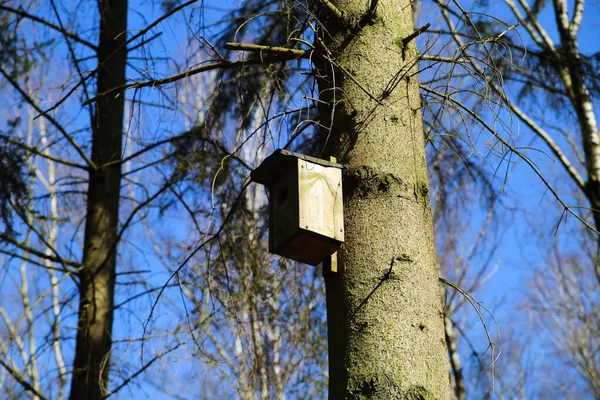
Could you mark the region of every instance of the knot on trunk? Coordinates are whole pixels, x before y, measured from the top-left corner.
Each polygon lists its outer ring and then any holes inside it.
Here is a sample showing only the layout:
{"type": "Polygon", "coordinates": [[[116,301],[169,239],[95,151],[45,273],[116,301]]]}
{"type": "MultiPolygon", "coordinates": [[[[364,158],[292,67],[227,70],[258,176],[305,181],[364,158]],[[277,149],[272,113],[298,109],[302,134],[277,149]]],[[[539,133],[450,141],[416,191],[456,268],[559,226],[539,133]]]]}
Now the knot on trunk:
{"type": "Polygon", "coordinates": [[[369,198],[384,196],[395,196],[408,198],[412,192],[404,181],[400,178],[392,174],[381,171],[368,166],[361,166],[357,167],[344,169],[344,197],[348,198],[352,197],[369,198]]]}
{"type": "Polygon", "coordinates": [[[412,386],[407,392],[405,396],[404,397],[405,400],[436,400],[435,396],[422,386],[412,386]]]}

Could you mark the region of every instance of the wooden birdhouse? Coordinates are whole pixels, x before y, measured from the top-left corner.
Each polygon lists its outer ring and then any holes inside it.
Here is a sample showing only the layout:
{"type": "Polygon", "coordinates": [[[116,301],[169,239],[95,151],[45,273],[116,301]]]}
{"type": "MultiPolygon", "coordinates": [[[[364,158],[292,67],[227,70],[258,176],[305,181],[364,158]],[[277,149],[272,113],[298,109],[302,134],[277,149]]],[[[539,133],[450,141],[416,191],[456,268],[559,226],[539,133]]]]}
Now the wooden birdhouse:
{"type": "Polygon", "coordinates": [[[342,170],[343,166],[332,161],[327,161],[293,152],[279,149],[263,161],[261,165],[252,172],[251,177],[253,181],[265,185],[269,192],[269,251],[288,258],[311,265],[316,265],[322,262],[331,263],[332,257],[344,240],[342,188],[342,170]]]}

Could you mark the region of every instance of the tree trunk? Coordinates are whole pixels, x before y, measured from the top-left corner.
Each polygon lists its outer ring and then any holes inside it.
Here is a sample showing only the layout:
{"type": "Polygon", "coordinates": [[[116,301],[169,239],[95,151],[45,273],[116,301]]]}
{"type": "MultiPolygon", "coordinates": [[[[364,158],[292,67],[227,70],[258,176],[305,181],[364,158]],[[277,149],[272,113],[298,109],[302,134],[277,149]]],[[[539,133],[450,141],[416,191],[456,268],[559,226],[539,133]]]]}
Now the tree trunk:
{"type": "MultiPolygon", "coordinates": [[[[96,166],[89,171],[88,199],[83,254],[83,269],[79,275],[80,304],[75,356],[70,399],[75,400],[85,399],[90,400],[101,399],[108,391],[114,305],[114,291],[117,253],[116,246],[119,215],[119,198],[121,179],[121,157],[124,104],[124,94],[117,96],[107,96],[98,100],[92,128],[92,160],[96,166]]],[[[99,2],[100,20],[100,34],[98,57],[97,94],[102,92],[125,83],[126,49],[127,1],[106,0],[99,2]]]]}
{"type": "MultiPolygon", "coordinates": [[[[558,57],[559,62],[563,62],[566,66],[566,71],[560,76],[576,113],[582,137],[587,177],[585,193],[591,205],[596,230],[600,233],[600,135],[598,130],[594,108],[590,93],[585,80],[585,74],[580,53],[578,47],[577,35],[581,21],[583,9],[583,2],[581,5],[582,9],[574,12],[573,18],[569,20],[566,0],[553,0],[553,4],[560,41],[560,48],[563,53],[562,59],[558,57]]],[[[596,260],[594,264],[596,278],[600,285],[600,263],[596,260]]],[[[597,243],[600,250],[600,235],[597,243]]]]}
{"type": "Polygon", "coordinates": [[[323,26],[320,44],[322,52],[334,62],[324,60],[319,66],[321,100],[329,103],[321,109],[322,136],[327,140],[326,153],[334,155],[345,165],[344,177],[345,242],[339,253],[339,272],[326,278],[331,399],[450,399],[451,395],[439,281],[439,269],[435,252],[416,67],[417,52],[413,40],[403,40],[413,33],[411,1],[332,1],[335,7],[323,7],[320,17],[323,26]]]}
{"type": "MultiPolygon", "coordinates": [[[[452,387],[453,391],[453,399],[458,400],[466,400],[466,395],[462,365],[458,349],[458,341],[454,329],[454,324],[450,317],[446,314],[444,319],[445,329],[445,336],[448,352],[448,357],[450,362],[452,387]]],[[[451,311],[447,309],[448,314],[451,311]]]]}

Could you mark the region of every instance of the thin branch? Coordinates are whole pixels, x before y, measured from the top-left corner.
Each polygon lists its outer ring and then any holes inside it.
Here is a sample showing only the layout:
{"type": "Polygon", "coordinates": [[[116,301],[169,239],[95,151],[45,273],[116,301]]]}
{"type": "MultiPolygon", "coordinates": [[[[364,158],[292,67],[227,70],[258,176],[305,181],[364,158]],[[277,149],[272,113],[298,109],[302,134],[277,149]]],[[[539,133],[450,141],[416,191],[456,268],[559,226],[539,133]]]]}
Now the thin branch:
{"type": "Polygon", "coordinates": [[[310,52],[305,50],[288,48],[283,47],[269,46],[231,42],[227,42],[224,46],[225,49],[230,50],[236,50],[254,52],[264,53],[271,54],[292,55],[300,57],[306,57],[310,52]]]}
{"type": "MultiPolygon", "coordinates": [[[[122,160],[116,162],[125,163],[134,159],[145,153],[165,144],[172,143],[188,138],[193,131],[192,129],[177,136],[158,141],[147,146],[128,156],[122,160]]],[[[224,147],[217,142],[215,140],[203,137],[199,137],[194,139],[211,145],[222,152],[226,155],[233,159],[237,161],[247,169],[252,171],[252,167],[246,163],[243,159],[231,153],[224,147]]],[[[161,159],[163,162],[167,157],[161,159]]]]}
{"type": "Polygon", "coordinates": [[[320,4],[321,3],[338,18],[341,19],[343,18],[343,13],[332,3],[328,0],[319,0],[320,4]]]}
{"type": "MultiPolygon", "coordinates": [[[[105,61],[110,60],[115,55],[122,50],[123,46],[126,46],[137,39],[142,36],[165,19],[169,17],[183,8],[198,1],[199,0],[191,0],[176,7],[167,13],[160,17],[126,41],[121,47],[117,48],[114,52],[107,56],[105,61]]],[[[45,115],[59,106],[65,101],[82,85],[101,68],[105,65],[100,63],[97,68],[90,72],[84,77],[80,79],[78,83],[74,86],[57,102],[51,107],[44,111],[40,112],[40,116],[45,115]]],[[[87,100],[84,104],[91,103],[91,100],[87,100]]]]}
{"type": "Polygon", "coordinates": [[[153,87],[175,82],[179,80],[188,78],[197,74],[207,71],[218,69],[228,69],[246,66],[260,65],[262,64],[266,65],[274,63],[285,62],[298,56],[279,56],[277,57],[273,57],[261,59],[253,59],[230,61],[218,62],[205,65],[182,72],[166,78],[126,84],[113,88],[90,99],[83,103],[84,106],[96,101],[100,98],[109,95],[118,94],[132,88],[153,87]]]}
{"type": "MultiPolygon", "coordinates": [[[[79,77],[83,75],[76,56],[70,41],[65,34],[65,40],[75,68],[79,77]]],[[[59,23],[60,27],[63,31],[65,30],[59,13],[54,0],[50,0],[51,5],[55,15],[59,23]]],[[[83,85],[84,93],[86,98],[89,98],[89,94],[87,85],[84,80],[83,85]]],[[[90,107],[89,111],[90,113],[90,120],[94,119],[93,118],[93,111],[90,107]]]]}
{"type": "Polygon", "coordinates": [[[444,285],[451,287],[463,295],[469,302],[477,314],[479,319],[481,322],[488,340],[489,348],[491,348],[491,364],[492,386],[492,392],[494,392],[495,386],[494,384],[495,380],[495,364],[501,353],[495,354],[497,346],[492,337],[482,312],[482,310],[486,311],[492,318],[496,326],[499,326],[493,314],[483,304],[479,302],[469,293],[461,287],[453,282],[439,276],[439,281],[444,285]]]}
{"type": "Polygon", "coordinates": [[[151,320],[159,301],[169,284],[198,252],[208,244],[219,237],[223,231],[236,210],[248,186],[252,183],[248,176],[238,195],[233,202],[227,214],[222,221],[220,226],[215,233],[198,244],[178,266],[171,274],[160,290],[150,309],[150,312],[146,320],[143,325],[142,344],[142,353],[143,355],[144,340],[148,326],[151,320]]]}
{"type": "Polygon", "coordinates": [[[542,181],[546,187],[552,194],[555,198],[562,206],[565,211],[572,215],[590,230],[600,235],[600,233],[595,229],[586,221],[580,216],[572,210],[573,207],[567,205],[533,162],[504,139],[475,112],[451,96],[446,94],[441,93],[420,84],[421,89],[427,92],[434,94],[439,97],[454,104],[459,108],[464,110],[486,130],[492,134],[497,140],[524,161],[536,174],[542,181]]]}
{"type": "MultiPolygon", "coordinates": [[[[577,170],[548,133],[525,114],[520,108],[510,101],[504,96],[509,109],[513,112],[533,131],[542,139],[554,154],[580,189],[584,191],[586,187],[585,182],[577,170]]],[[[497,88],[492,83],[492,86],[497,92],[497,88]]]]}
{"type": "Polygon", "coordinates": [[[46,159],[68,166],[80,169],[87,171],[89,168],[83,165],[46,154],[42,151],[36,149],[11,138],[8,135],[0,134],[0,138],[5,141],[34,154],[46,159]]]}
{"type": "MultiPolygon", "coordinates": [[[[15,258],[23,260],[29,263],[43,268],[49,270],[64,272],[72,272],[61,267],[50,266],[46,264],[39,261],[36,261],[25,255],[22,255],[18,253],[10,251],[0,248],[0,254],[4,254],[12,258],[15,258]]],[[[54,262],[50,260],[46,260],[44,261],[54,262]]]]}
{"type": "Polygon", "coordinates": [[[469,61],[463,58],[448,57],[436,56],[424,55],[420,55],[419,58],[420,60],[436,62],[453,63],[451,64],[460,63],[468,63],[469,61]]]}
{"type": "MultiPolygon", "coordinates": [[[[128,53],[138,49],[139,48],[162,36],[163,32],[158,32],[158,33],[152,36],[147,39],[141,41],[141,42],[136,45],[132,47],[127,49],[128,53]]],[[[127,57],[130,59],[133,57],[127,57]]],[[[145,60],[148,58],[142,58],[145,60]]]]}
{"type": "Polygon", "coordinates": [[[64,129],[60,123],[47,113],[42,110],[35,102],[18,84],[0,65],[0,72],[6,79],[19,93],[27,103],[31,106],[39,113],[44,115],[61,133],[73,147],[76,151],[86,162],[91,168],[96,169],[96,166],[91,159],[89,159],[83,150],[75,141],[68,132],[64,129]]]}
{"type": "Polygon", "coordinates": [[[61,27],[54,24],[41,18],[28,13],[22,10],[12,8],[4,5],[0,5],[0,10],[6,11],[34,21],[40,23],[53,29],[61,33],[65,36],[96,51],[98,50],[97,46],[73,33],[66,30],[61,27]]]}
{"type": "Polygon", "coordinates": [[[40,393],[28,382],[26,380],[19,372],[14,369],[6,362],[0,357],[0,365],[5,368],[16,381],[27,391],[31,392],[42,400],[46,400],[46,397],[40,393]]]}
{"type": "Polygon", "coordinates": [[[406,37],[402,39],[402,43],[404,46],[408,45],[411,41],[423,33],[426,32],[431,25],[432,24],[428,23],[427,24],[416,30],[412,33],[406,37]]]}
{"type": "Polygon", "coordinates": [[[133,374],[128,378],[126,379],[118,386],[112,391],[101,398],[105,399],[115,394],[130,383],[134,379],[142,373],[152,365],[156,361],[160,359],[166,355],[172,352],[182,345],[178,344],[173,347],[157,355],[140,369],[133,374]]]}
{"type": "MultiPolygon", "coordinates": [[[[0,240],[5,241],[12,244],[16,246],[22,250],[30,253],[42,259],[46,259],[50,261],[59,263],[63,265],[63,266],[68,265],[77,268],[81,267],[81,264],[70,260],[66,260],[59,256],[50,256],[40,251],[33,248],[29,247],[23,243],[18,241],[10,236],[4,233],[0,232],[0,240]]],[[[62,270],[65,272],[71,272],[66,268],[62,270]]]]}

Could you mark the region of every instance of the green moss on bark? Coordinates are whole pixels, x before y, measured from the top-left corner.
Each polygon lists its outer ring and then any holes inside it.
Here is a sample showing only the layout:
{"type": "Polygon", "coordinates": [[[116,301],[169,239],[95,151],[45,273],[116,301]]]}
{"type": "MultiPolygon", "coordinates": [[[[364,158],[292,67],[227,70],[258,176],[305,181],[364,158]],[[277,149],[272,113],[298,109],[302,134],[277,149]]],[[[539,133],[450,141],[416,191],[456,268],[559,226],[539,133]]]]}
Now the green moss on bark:
{"type": "Polygon", "coordinates": [[[362,198],[377,197],[388,195],[404,197],[407,197],[409,192],[406,184],[399,178],[392,174],[379,171],[367,166],[360,166],[344,170],[344,193],[345,197],[358,197],[362,198]]]}
{"type": "Polygon", "coordinates": [[[408,391],[404,397],[404,400],[436,400],[435,396],[428,391],[428,390],[421,386],[412,386],[408,391]]]}

